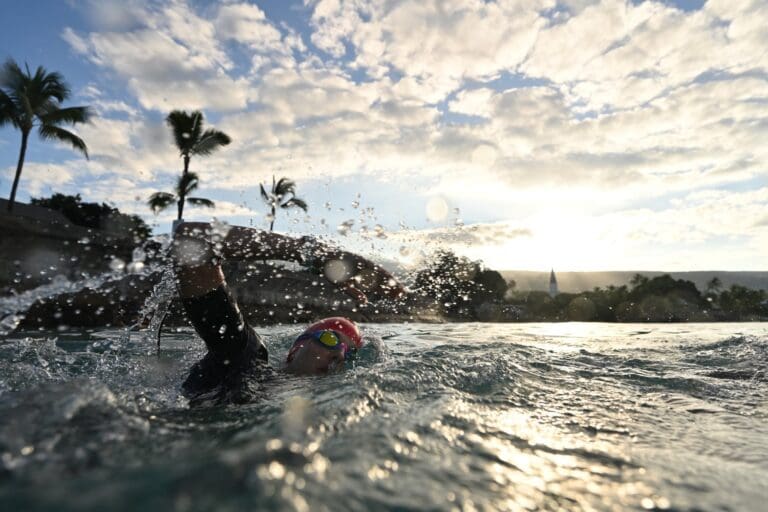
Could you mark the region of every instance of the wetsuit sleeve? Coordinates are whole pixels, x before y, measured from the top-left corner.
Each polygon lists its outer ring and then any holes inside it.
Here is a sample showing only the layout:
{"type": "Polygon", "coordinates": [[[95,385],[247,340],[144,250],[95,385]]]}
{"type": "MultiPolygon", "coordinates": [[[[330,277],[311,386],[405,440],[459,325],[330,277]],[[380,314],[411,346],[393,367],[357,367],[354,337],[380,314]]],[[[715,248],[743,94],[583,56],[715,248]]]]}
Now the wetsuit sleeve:
{"type": "Polygon", "coordinates": [[[227,286],[223,284],[202,296],[192,297],[183,297],[182,301],[188,317],[197,332],[204,341],[210,353],[224,359],[236,360],[248,348],[255,351],[258,358],[266,362],[268,356],[266,347],[260,337],[245,320],[235,300],[227,286]]]}

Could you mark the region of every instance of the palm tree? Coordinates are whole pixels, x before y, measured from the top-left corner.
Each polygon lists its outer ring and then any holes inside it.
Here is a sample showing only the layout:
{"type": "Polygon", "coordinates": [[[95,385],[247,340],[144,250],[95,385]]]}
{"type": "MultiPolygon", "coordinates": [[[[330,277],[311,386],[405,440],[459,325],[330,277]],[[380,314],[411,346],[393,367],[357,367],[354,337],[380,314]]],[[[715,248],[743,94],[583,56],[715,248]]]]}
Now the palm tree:
{"type": "Polygon", "coordinates": [[[186,200],[192,205],[212,208],[215,207],[215,203],[207,199],[196,197],[186,197],[191,193],[197,189],[199,183],[198,176],[192,172],[188,172],[180,177],[175,187],[174,193],[162,192],[157,192],[151,195],[147,203],[155,214],[165,209],[175,202],[177,202],[178,208],[178,218],[180,221],[183,208],[182,201],[186,200]]]}
{"type": "Polygon", "coordinates": [[[27,66],[24,72],[13,59],[8,59],[0,69],[0,127],[8,123],[21,131],[21,144],[16,171],[7,208],[10,213],[13,209],[16,194],[22,171],[30,133],[36,126],[41,139],[58,141],[70,144],[75,149],[81,152],[88,158],[87,147],[83,140],[73,133],[61,127],[61,125],[73,125],[87,122],[91,115],[90,109],[85,106],[62,108],[60,104],[70,96],[70,89],[58,72],[49,73],[40,65],[33,75],[27,66]]]}
{"type": "Polygon", "coordinates": [[[303,200],[295,196],[295,191],[296,185],[294,181],[284,177],[275,183],[275,177],[273,176],[271,191],[267,193],[262,183],[260,184],[261,198],[271,207],[271,216],[270,231],[273,231],[276,212],[277,208],[288,209],[294,207],[298,207],[306,212],[308,208],[307,203],[303,200]],[[287,196],[289,198],[284,201],[287,196]]]}
{"type": "MultiPolygon", "coordinates": [[[[166,121],[172,130],[175,142],[183,161],[183,168],[182,179],[189,174],[189,164],[192,155],[207,156],[221,147],[230,144],[231,138],[226,134],[213,128],[203,131],[204,117],[200,111],[194,111],[190,113],[180,110],[174,110],[167,116],[166,121]]],[[[179,187],[177,200],[178,212],[178,219],[183,218],[183,211],[186,198],[186,191],[179,187]]]]}

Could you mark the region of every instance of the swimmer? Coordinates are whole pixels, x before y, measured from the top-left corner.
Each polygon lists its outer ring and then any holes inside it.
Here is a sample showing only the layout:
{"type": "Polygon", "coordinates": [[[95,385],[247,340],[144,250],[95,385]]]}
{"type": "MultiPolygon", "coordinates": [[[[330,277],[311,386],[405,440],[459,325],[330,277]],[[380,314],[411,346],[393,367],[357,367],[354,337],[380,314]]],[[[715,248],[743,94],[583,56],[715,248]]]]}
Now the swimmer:
{"type": "MultiPolygon", "coordinates": [[[[311,237],[294,238],[250,228],[235,226],[222,230],[206,223],[183,223],[175,232],[172,248],[178,290],[187,316],[206,345],[208,354],[193,366],[182,387],[186,395],[193,400],[210,399],[219,402],[247,402],[256,394],[259,382],[274,371],[267,365],[268,353],[262,339],[247,322],[227,285],[221,266],[222,258],[263,260],[276,259],[298,262],[315,269],[336,269],[328,279],[361,304],[367,303],[367,294],[383,297],[398,298],[404,294],[404,288],[386,270],[359,256],[321,246],[311,237]]],[[[363,339],[355,323],[343,317],[332,317],[312,324],[298,336],[289,350],[283,367],[287,372],[299,375],[319,375],[342,367],[363,346],[363,339]]]]}

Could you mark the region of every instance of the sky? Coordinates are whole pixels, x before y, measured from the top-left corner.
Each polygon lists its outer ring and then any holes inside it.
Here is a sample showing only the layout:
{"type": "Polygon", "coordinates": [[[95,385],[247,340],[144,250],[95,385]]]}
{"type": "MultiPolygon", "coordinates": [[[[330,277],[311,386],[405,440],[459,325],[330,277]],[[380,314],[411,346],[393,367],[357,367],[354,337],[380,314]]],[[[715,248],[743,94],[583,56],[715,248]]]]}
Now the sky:
{"type": "MultiPolygon", "coordinates": [[[[198,195],[216,201],[214,210],[187,207],[184,218],[268,227],[267,208],[259,197],[259,184],[285,176],[297,182],[297,195],[309,202],[309,213],[279,211],[274,228],[285,233],[318,235],[373,257],[414,267],[437,248],[450,249],[500,270],[768,270],[768,2],[757,0],[620,1],[616,0],[307,0],[301,1],[1,0],[0,57],[61,72],[73,90],[67,106],[90,105],[97,116],[74,129],[88,144],[90,160],[64,146],[32,138],[17,197],[21,201],[57,192],[81,194],[84,200],[109,203],[145,218],[159,233],[168,231],[175,209],[154,216],[145,203],[152,192],[170,190],[183,166],[164,119],[172,109],[203,110],[207,125],[230,134],[233,143],[208,157],[193,157],[190,169],[200,176],[198,195]]],[[[9,196],[21,135],[7,126],[0,129],[0,195],[9,196]]]]}

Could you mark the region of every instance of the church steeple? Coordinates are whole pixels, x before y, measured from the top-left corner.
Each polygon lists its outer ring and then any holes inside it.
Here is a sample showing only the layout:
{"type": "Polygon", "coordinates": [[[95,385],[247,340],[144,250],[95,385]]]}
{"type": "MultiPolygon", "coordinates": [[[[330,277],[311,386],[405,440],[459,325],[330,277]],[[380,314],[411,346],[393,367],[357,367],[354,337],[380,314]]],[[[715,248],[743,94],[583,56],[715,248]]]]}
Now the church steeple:
{"type": "Polygon", "coordinates": [[[557,280],[553,268],[551,271],[549,285],[549,293],[550,297],[554,298],[559,293],[557,280]]]}

